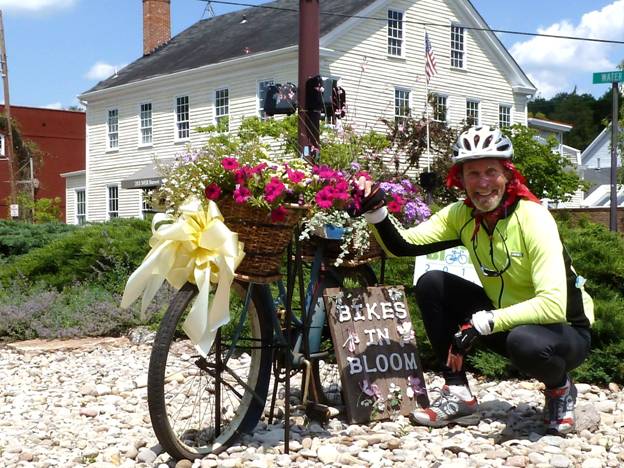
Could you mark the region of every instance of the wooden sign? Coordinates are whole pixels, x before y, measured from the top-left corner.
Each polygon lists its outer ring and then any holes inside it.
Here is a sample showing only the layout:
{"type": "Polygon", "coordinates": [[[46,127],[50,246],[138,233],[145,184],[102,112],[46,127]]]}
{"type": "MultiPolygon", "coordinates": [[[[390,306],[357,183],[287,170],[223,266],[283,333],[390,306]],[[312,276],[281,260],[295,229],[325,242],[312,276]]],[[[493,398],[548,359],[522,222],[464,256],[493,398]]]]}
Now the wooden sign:
{"type": "Polygon", "coordinates": [[[418,407],[427,407],[429,403],[415,337],[402,285],[351,289],[329,288],[323,293],[338,366],[339,366],[348,423],[357,423],[390,418],[399,414],[406,415],[418,407]]]}

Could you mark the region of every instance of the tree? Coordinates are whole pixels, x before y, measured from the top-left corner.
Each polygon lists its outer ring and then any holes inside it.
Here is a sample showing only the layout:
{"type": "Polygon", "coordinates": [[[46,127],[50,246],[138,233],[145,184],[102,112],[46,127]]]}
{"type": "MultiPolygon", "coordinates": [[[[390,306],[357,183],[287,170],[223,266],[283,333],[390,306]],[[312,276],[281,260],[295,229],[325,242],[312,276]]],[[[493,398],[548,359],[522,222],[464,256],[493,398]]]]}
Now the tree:
{"type": "Polygon", "coordinates": [[[571,195],[578,190],[586,190],[586,185],[574,170],[571,162],[554,149],[559,145],[555,138],[551,136],[545,144],[537,139],[538,133],[534,130],[521,125],[516,125],[503,131],[511,138],[514,148],[514,163],[527,180],[527,187],[539,198],[547,198],[554,202],[571,200],[571,195]]]}

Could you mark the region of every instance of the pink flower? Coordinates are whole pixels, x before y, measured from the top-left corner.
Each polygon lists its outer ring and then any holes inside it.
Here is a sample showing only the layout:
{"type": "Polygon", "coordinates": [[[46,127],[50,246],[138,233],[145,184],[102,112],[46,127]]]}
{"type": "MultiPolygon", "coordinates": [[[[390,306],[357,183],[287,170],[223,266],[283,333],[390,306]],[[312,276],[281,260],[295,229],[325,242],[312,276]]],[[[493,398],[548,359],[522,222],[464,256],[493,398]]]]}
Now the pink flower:
{"type": "Polygon", "coordinates": [[[233,196],[236,203],[241,204],[245,203],[247,200],[251,195],[251,193],[248,188],[247,188],[243,186],[238,186],[234,191],[233,196]]]}
{"type": "Polygon", "coordinates": [[[281,206],[279,206],[271,211],[271,220],[274,222],[281,222],[285,220],[286,219],[287,211],[285,207],[281,206]]]}
{"type": "Polygon", "coordinates": [[[265,187],[265,196],[266,200],[270,203],[274,202],[282,193],[285,189],[285,185],[281,182],[279,178],[275,177],[272,177],[269,183],[265,187]]]}
{"type": "Polygon", "coordinates": [[[334,197],[331,187],[325,187],[316,194],[315,199],[316,202],[320,208],[325,209],[329,208],[333,205],[334,197]]]}
{"type": "Polygon", "coordinates": [[[267,164],[265,163],[261,163],[256,166],[250,169],[249,174],[251,175],[259,173],[263,171],[267,166],[267,164]]]}
{"type": "Polygon", "coordinates": [[[323,165],[324,166],[315,166],[313,169],[313,173],[318,174],[320,178],[325,179],[330,179],[336,177],[338,174],[335,170],[327,166],[323,165]]]}
{"type": "Polygon", "coordinates": [[[293,170],[287,167],[286,171],[289,179],[292,183],[296,184],[302,181],[305,177],[305,173],[301,171],[293,170]]]}
{"type": "Polygon", "coordinates": [[[339,180],[332,189],[332,193],[335,199],[348,200],[350,196],[348,191],[349,189],[348,183],[344,180],[339,180]]]}
{"type": "Polygon", "coordinates": [[[206,187],[204,191],[206,198],[210,200],[218,200],[221,195],[222,192],[220,187],[215,183],[212,183],[206,187]]]}
{"type": "Polygon", "coordinates": [[[401,197],[397,195],[395,196],[394,196],[392,201],[389,202],[387,206],[389,211],[392,213],[397,213],[401,212],[404,204],[405,204],[405,200],[401,197]]]}
{"type": "Polygon", "coordinates": [[[234,173],[234,179],[236,184],[244,184],[248,177],[248,169],[246,166],[241,168],[234,173]]]}
{"type": "Polygon", "coordinates": [[[238,168],[239,164],[236,158],[226,157],[227,158],[223,158],[221,162],[224,169],[229,170],[227,171],[232,171],[238,168]]]}

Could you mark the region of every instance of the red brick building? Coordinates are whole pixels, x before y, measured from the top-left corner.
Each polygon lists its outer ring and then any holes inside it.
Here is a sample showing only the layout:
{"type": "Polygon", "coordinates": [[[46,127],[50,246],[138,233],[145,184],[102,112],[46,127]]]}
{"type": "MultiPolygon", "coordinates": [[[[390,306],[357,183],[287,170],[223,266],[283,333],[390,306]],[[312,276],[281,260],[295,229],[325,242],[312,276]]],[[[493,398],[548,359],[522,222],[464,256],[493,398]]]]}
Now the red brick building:
{"type": "MultiPolygon", "coordinates": [[[[11,105],[11,116],[18,123],[23,139],[33,141],[42,153],[42,162],[34,165],[34,176],[39,182],[35,192],[35,199],[60,197],[62,210],[61,221],[65,220],[65,196],[66,192],[65,179],[59,174],[85,170],[85,132],[86,124],[84,112],[17,106],[11,105]]],[[[5,135],[0,135],[0,213],[0,218],[9,218],[9,203],[10,190],[8,164],[5,151],[6,145],[5,135]]],[[[4,116],[4,106],[0,104],[0,111],[4,116]]]]}

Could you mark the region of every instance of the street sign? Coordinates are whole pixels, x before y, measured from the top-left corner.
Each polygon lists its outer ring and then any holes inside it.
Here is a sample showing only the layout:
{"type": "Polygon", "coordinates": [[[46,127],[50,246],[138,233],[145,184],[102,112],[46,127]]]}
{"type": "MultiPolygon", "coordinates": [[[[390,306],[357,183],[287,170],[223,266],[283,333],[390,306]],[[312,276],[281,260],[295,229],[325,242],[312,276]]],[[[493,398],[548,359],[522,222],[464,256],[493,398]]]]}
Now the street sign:
{"type": "Polygon", "coordinates": [[[10,214],[12,218],[17,218],[19,215],[19,205],[17,204],[11,204],[10,207],[10,214]]]}
{"type": "Polygon", "coordinates": [[[593,74],[593,84],[609,83],[618,82],[624,82],[624,71],[620,70],[619,71],[599,72],[593,74]]]}

